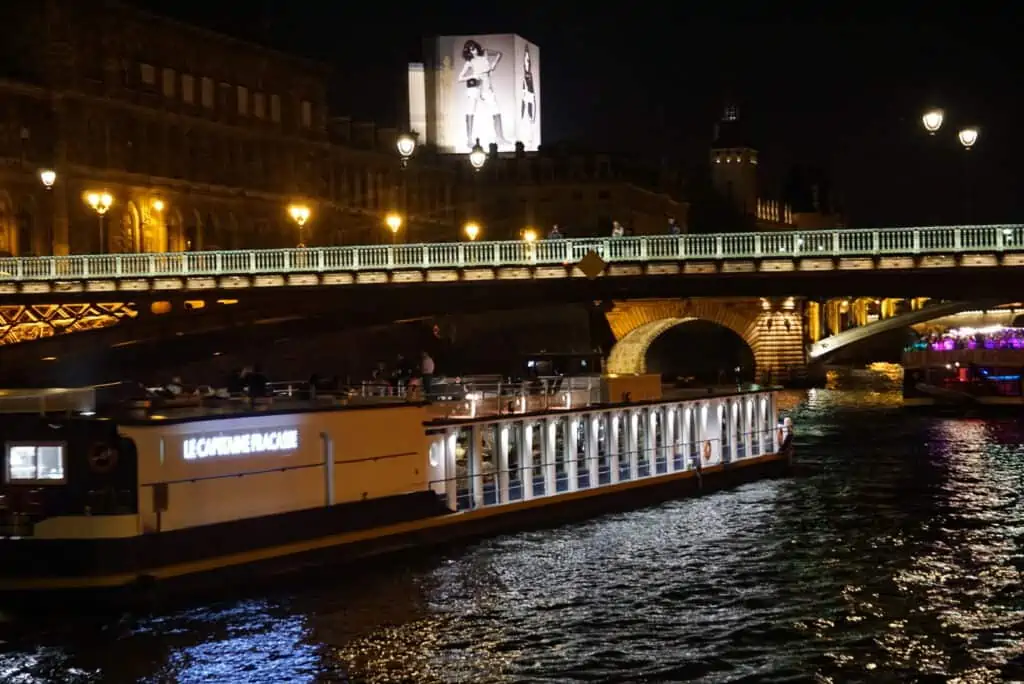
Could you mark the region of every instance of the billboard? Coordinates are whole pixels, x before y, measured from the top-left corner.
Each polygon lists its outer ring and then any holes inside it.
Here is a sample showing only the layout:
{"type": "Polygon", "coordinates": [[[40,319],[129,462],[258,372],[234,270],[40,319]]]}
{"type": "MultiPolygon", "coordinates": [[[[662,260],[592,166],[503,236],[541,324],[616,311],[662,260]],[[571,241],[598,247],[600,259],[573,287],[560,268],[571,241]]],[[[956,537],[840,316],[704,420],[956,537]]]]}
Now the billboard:
{"type": "MultiPolygon", "coordinates": [[[[516,141],[522,142],[527,151],[535,151],[541,143],[541,106],[540,55],[537,46],[514,34],[445,36],[434,39],[432,64],[428,65],[424,86],[426,91],[426,130],[418,132],[445,152],[468,153],[478,139],[484,148],[495,142],[501,152],[514,151],[516,141]]],[[[410,104],[410,123],[423,116],[410,104]]]]}

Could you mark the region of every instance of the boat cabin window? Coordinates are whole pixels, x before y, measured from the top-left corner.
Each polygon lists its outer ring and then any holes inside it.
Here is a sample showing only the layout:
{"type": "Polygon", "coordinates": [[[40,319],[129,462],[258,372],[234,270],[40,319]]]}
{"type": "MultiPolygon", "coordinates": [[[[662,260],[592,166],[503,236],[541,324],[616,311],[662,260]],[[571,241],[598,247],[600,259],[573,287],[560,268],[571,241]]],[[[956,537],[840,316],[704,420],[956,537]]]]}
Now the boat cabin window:
{"type": "Polygon", "coordinates": [[[65,462],[66,458],[66,448],[65,444],[7,443],[7,482],[14,484],[26,483],[59,484],[66,482],[65,462]]]}

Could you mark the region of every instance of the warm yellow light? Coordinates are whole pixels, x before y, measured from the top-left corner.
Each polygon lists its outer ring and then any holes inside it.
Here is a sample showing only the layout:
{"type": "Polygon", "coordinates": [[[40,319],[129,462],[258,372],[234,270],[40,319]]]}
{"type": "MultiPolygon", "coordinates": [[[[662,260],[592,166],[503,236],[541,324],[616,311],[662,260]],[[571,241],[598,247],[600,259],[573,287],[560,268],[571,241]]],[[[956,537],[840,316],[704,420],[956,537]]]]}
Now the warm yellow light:
{"type": "Polygon", "coordinates": [[[391,232],[395,234],[399,231],[402,225],[403,221],[402,217],[397,213],[391,212],[386,215],[385,223],[391,232]]]}
{"type": "Polygon", "coordinates": [[[476,222],[472,222],[472,221],[465,224],[464,229],[465,234],[467,238],[471,241],[476,240],[480,233],[480,227],[476,222]]]}
{"type": "Polygon", "coordinates": [[[527,242],[535,242],[537,239],[537,233],[533,228],[529,228],[524,230],[523,235],[523,239],[527,242]]]}
{"type": "Polygon", "coordinates": [[[965,149],[970,149],[976,142],[980,133],[976,127],[967,127],[960,130],[958,135],[959,140],[965,149]]]}
{"type": "Polygon", "coordinates": [[[485,165],[487,158],[486,152],[480,144],[479,138],[474,146],[473,146],[469,155],[469,159],[472,167],[478,171],[485,165]]]}
{"type": "Polygon", "coordinates": [[[411,157],[415,150],[416,144],[415,138],[411,135],[407,134],[402,134],[397,138],[396,146],[400,156],[404,159],[411,157]]]}
{"type": "Polygon", "coordinates": [[[165,208],[165,204],[163,200],[159,199],[154,199],[151,205],[153,210],[158,213],[163,212],[165,208]]]}
{"type": "Polygon", "coordinates": [[[295,221],[300,227],[304,226],[310,217],[311,213],[309,208],[306,205],[294,204],[288,207],[288,212],[293,221],[295,221]]]}
{"type": "Polygon", "coordinates": [[[944,112],[940,109],[931,109],[924,114],[922,118],[922,122],[926,130],[930,133],[934,133],[940,129],[944,120],[944,112]]]}
{"type": "Polygon", "coordinates": [[[55,184],[57,173],[51,169],[42,169],[39,173],[40,180],[47,189],[51,188],[55,184]]]}
{"type": "Polygon", "coordinates": [[[113,203],[113,198],[111,194],[107,192],[102,192],[90,191],[84,194],[84,200],[88,206],[101,215],[105,214],[109,210],[113,203]]]}

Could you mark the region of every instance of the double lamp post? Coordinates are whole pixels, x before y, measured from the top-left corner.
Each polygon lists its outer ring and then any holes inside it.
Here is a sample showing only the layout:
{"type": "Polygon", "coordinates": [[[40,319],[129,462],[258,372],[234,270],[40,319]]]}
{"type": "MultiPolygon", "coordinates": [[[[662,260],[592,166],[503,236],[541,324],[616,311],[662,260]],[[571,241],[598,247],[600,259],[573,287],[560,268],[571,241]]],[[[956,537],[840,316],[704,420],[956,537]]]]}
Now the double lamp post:
{"type": "MultiPolygon", "coordinates": [[[[417,142],[414,134],[404,133],[397,137],[396,146],[400,158],[403,171],[408,167],[409,162],[417,147],[417,142]]],[[[396,210],[391,210],[385,217],[384,221],[385,225],[392,235],[392,244],[397,244],[399,232],[406,221],[402,214],[396,210]]],[[[477,175],[487,162],[487,154],[477,139],[468,156],[471,167],[477,175]]],[[[463,233],[468,240],[474,241],[481,235],[482,231],[480,224],[474,220],[469,220],[463,226],[463,233]]]]}

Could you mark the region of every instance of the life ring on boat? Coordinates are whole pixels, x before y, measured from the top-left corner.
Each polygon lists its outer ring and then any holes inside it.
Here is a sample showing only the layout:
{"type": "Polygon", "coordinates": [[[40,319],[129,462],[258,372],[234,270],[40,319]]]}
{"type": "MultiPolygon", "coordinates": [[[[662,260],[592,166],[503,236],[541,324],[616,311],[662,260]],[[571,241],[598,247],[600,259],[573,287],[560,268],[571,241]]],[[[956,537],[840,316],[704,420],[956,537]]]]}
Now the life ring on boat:
{"type": "Polygon", "coordinates": [[[780,448],[783,444],[785,440],[785,433],[784,429],[780,427],[777,431],[777,442],[780,448]]]}
{"type": "Polygon", "coordinates": [[[705,462],[710,461],[712,457],[712,446],[710,441],[705,441],[703,449],[703,458],[705,462]]]}
{"type": "Polygon", "coordinates": [[[117,449],[109,445],[100,443],[95,445],[90,452],[88,459],[91,471],[98,474],[106,474],[112,471],[117,465],[119,459],[119,455],[117,449]]]}

